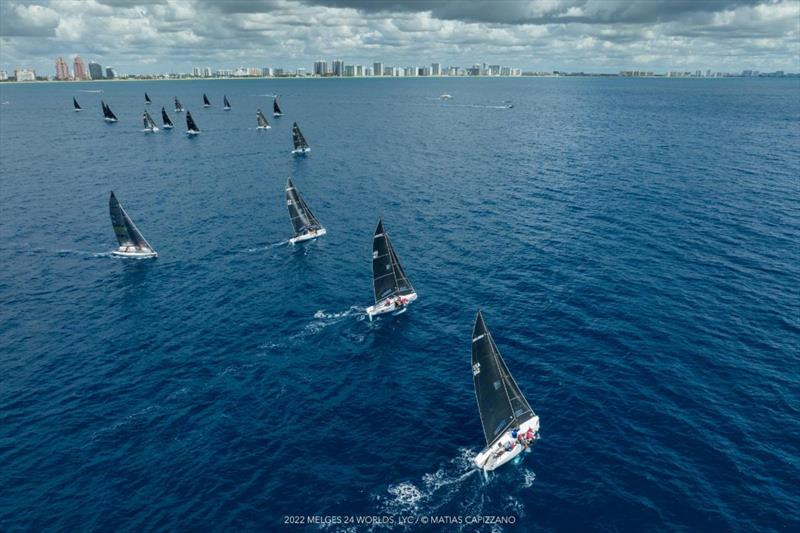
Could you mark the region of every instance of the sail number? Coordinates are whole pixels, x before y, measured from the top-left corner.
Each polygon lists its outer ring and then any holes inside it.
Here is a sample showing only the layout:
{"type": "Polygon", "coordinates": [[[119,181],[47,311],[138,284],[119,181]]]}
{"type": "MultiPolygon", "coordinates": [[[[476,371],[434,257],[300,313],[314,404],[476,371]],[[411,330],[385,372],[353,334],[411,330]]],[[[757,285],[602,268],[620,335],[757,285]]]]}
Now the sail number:
{"type": "Polygon", "coordinates": [[[480,373],[480,364],[481,363],[477,362],[472,366],[473,374],[474,377],[480,373]]]}

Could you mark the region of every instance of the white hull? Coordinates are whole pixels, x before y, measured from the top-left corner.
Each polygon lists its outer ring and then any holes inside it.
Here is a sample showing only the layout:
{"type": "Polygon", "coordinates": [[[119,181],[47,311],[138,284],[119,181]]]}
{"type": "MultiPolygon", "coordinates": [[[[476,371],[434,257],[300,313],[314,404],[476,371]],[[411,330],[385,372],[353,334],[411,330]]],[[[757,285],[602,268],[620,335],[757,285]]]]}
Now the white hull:
{"type": "Polygon", "coordinates": [[[228,107],[222,108],[226,111],[228,111],[232,108],[228,107]]]}
{"type": "Polygon", "coordinates": [[[271,126],[258,126],[257,129],[262,130],[271,129],[271,126]]]}
{"type": "Polygon", "coordinates": [[[189,130],[185,133],[190,136],[198,135],[201,132],[199,131],[189,130]]]}
{"type": "Polygon", "coordinates": [[[80,112],[83,110],[81,109],[74,109],[75,112],[80,112]]]}
{"type": "Polygon", "coordinates": [[[130,258],[142,259],[149,258],[153,258],[157,257],[157,252],[153,251],[135,251],[131,252],[118,249],[111,252],[112,256],[130,258]]]}
{"type": "Polygon", "coordinates": [[[164,125],[163,128],[166,129],[173,129],[173,126],[171,125],[164,125]]]}
{"type": "Polygon", "coordinates": [[[184,112],[184,109],[175,109],[176,114],[177,113],[181,113],[184,112]]]}
{"type": "Polygon", "coordinates": [[[273,113],[274,118],[275,117],[280,117],[284,115],[281,113],[273,113]]]}
{"type": "Polygon", "coordinates": [[[314,239],[321,236],[326,235],[326,231],[324,227],[314,232],[311,232],[289,239],[289,243],[293,245],[297,243],[314,239]]]}
{"type": "MultiPolygon", "coordinates": [[[[477,467],[486,471],[492,471],[512,460],[526,448],[517,442],[514,448],[510,451],[506,451],[501,447],[503,451],[498,456],[498,445],[496,442],[491,449],[485,448],[477,455],[474,461],[477,467]]],[[[520,425],[520,431],[525,432],[530,428],[536,434],[539,429],[539,417],[535,416],[520,425]]],[[[498,442],[504,446],[506,443],[514,440],[508,430],[498,442]]]]}
{"type": "Polygon", "coordinates": [[[209,108],[212,106],[210,105],[203,105],[204,108],[209,108]]]}
{"type": "Polygon", "coordinates": [[[303,149],[298,149],[292,150],[292,154],[304,154],[310,152],[310,148],[301,148],[303,149]]]}
{"type": "Polygon", "coordinates": [[[117,122],[117,119],[105,118],[104,119],[105,121],[110,123],[117,122]]]}
{"type": "Polygon", "coordinates": [[[417,294],[415,292],[402,296],[406,304],[398,308],[395,303],[397,297],[393,297],[387,298],[376,304],[367,308],[366,311],[370,320],[375,316],[382,314],[399,311],[397,314],[404,312],[408,305],[417,299],[417,294]]]}
{"type": "Polygon", "coordinates": [[[159,128],[155,127],[153,128],[145,128],[143,131],[147,133],[150,133],[159,131],[159,128]]]}

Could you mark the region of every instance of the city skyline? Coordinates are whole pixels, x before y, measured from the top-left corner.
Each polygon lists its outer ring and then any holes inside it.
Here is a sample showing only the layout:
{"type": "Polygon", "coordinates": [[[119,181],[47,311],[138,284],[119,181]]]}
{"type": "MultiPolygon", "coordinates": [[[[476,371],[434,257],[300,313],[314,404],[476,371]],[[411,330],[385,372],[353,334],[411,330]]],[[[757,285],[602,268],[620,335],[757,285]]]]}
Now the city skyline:
{"type": "Polygon", "coordinates": [[[364,2],[360,0],[259,0],[215,3],[207,0],[91,0],[79,3],[68,0],[5,0],[0,5],[0,69],[11,71],[22,67],[53,75],[53,59],[63,57],[67,66],[76,55],[101,64],[112,63],[120,73],[137,74],[185,72],[188,65],[212,65],[215,70],[236,65],[266,66],[283,70],[310,69],[320,57],[348,57],[348,64],[374,67],[374,62],[401,67],[438,64],[467,67],[477,62],[511,65],[524,71],[549,71],[558,70],[612,73],[629,70],[658,72],[710,70],[725,72],[749,70],[798,72],[800,60],[800,0],[717,0],[706,2],[555,0],[551,2],[521,2],[472,3],[421,1],[364,2]]]}

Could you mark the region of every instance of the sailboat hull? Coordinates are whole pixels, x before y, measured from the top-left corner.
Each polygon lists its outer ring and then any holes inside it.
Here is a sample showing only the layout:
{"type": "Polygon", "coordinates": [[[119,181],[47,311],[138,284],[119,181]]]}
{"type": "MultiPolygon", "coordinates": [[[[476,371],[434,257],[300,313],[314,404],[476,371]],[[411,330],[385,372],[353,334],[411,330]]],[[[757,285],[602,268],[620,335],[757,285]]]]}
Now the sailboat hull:
{"type": "Polygon", "coordinates": [[[173,129],[173,125],[163,125],[163,128],[166,129],[173,129]]]}
{"type": "Polygon", "coordinates": [[[417,294],[413,292],[409,294],[402,296],[406,301],[405,305],[400,307],[395,304],[396,297],[392,297],[385,299],[378,303],[365,309],[370,320],[375,316],[387,313],[394,313],[398,314],[407,308],[407,306],[417,299],[417,294]]]}
{"type": "Polygon", "coordinates": [[[190,136],[199,135],[199,133],[201,132],[197,131],[190,130],[185,133],[190,136]]]}
{"type": "Polygon", "coordinates": [[[157,127],[154,127],[150,128],[145,128],[143,131],[147,133],[150,133],[159,131],[159,128],[157,127]]]}
{"type": "Polygon", "coordinates": [[[267,125],[268,126],[257,126],[257,129],[262,130],[271,129],[271,126],[267,125]]]}
{"type": "Polygon", "coordinates": [[[116,257],[133,258],[139,259],[156,258],[158,254],[154,251],[136,251],[132,252],[128,251],[123,251],[118,249],[111,252],[111,255],[116,257]]]}
{"type": "Polygon", "coordinates": [[[311,232],[289,239],[289,244],[294,244],[310,240],[326,235],[326,231],[324,227],[315,232],[311,232]]]}
{"type": "MultiPolygon", "coordinates": [[[[518,442],[511,451],[503,451],[498,456],[498,446],[496,442],[491,449],[487,447],[476,456],[474,460],[476,467],[485,471],[492,471],[512,460],[520,454],[526,448],[518,442]]],[[[532,429],[536,433],[539,429],[539,417],[535,416],[521,424],[519,430],[526,433],[528,429],[532,429]]],[[[511,436],[509,431],[498,441],[502,445],[499,449],[507,443],[514,440],[511,436]]]]}
{"type": "Polygon", "coordinates": [[[310,147],[306,147],[308,148],[301,148],[293,150],[292,149],[292,154],[299,155],[305,154],[311,151],[310,147]]]}
{"type": "Polygon", "coordinates": [[[117,122],[117,119],[108,118],[104,118],[105,121],[111,123],[117,122]]]}

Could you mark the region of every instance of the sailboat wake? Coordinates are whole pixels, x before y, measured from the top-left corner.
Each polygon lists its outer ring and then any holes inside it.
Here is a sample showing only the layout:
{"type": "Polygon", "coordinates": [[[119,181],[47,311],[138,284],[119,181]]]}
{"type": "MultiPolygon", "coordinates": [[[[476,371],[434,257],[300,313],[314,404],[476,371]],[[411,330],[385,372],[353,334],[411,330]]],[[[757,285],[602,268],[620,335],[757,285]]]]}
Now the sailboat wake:
{"type": "Polygon", "coordinates": [[[245,250],[248,253],[252,253],[256,252],[265,251],[274,248],[287,245],[289,241],[287,240],[282,240],[282,241],[265,245],[259,247],[249,248],[245,250]]]}
{"type": "Polygon", "coordinates": [[[301,339],[315,335],[330,326],[341,322],[346,319],[353,316],[359,317],[359,320],[363,320],[364,310],[362,307],[352,306],[348,309],[340,312],[327,312],[324,310],[318,310],[314,315],[314,319],[303,327],[299,332],[292,336],[292,340],[301,339]]]}

